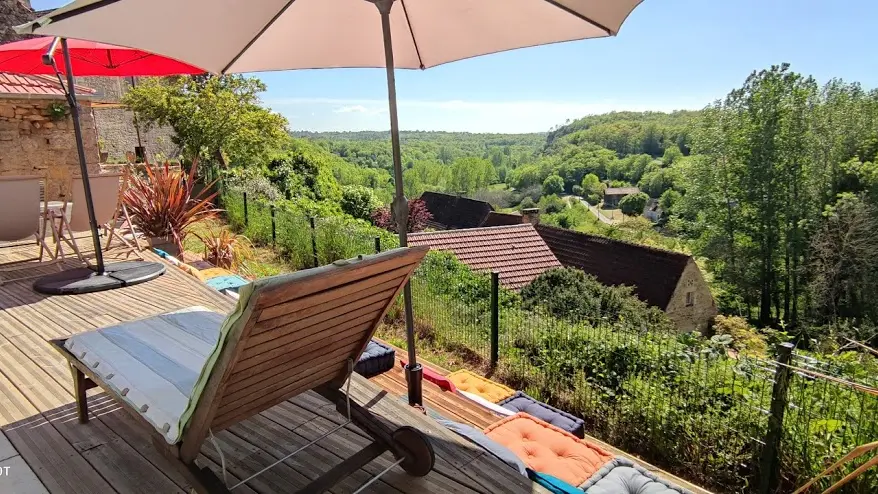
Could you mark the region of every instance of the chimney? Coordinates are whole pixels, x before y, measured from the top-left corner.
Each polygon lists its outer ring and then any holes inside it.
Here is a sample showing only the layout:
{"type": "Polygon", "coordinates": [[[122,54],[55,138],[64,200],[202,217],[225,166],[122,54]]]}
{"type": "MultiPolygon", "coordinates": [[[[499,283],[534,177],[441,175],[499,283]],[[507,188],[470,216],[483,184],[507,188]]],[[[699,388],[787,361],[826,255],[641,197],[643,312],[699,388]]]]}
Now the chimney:
{"type": "Polygon", "coordinates": [[[523,223],[529,223],[535,226],[539,224],[540,220],[540,208],[528,208],[520,210],[523,218],[523,223]]]}

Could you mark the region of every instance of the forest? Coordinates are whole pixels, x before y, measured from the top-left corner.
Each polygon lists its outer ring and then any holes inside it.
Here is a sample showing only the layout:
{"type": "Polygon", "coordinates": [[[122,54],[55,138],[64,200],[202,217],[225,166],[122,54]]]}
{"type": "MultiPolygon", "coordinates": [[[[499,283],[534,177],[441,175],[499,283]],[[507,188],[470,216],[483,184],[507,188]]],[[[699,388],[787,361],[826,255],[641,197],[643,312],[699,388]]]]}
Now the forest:
{"type": "MultiPolygon", "coordinates": [[[[740,87],[700,111],[613,113],[585,117],[559,125],[546,134],[505,135],[425,132],[403,132],[402,139],[406,196],[415,197],[427,189],[462,194],[490,201],[498,210],[537,205],[543,208],[545,220],[556,225],[690,252],[703,261],[722,312],[743,316],[759,326],[781,328],[806,340],[839,332],[866,339],[874,337],[878,311],[878,198],[878,91],[836,79],[821,84],[784,64],[753,72],[740,87]],[[662,215],[656,225],[637,217],[610,227],[598,224],[582,206],[557,199],[570,193],[598,205],[604,187],[636,185],[661,207],[662,215]]],[[[390,198],[390,150],[386,132],[309,133],[309,139],[357,168],[336,165],[335,174],[341,185],[364,185],[376,189],[385,203],[390,198]]]]}

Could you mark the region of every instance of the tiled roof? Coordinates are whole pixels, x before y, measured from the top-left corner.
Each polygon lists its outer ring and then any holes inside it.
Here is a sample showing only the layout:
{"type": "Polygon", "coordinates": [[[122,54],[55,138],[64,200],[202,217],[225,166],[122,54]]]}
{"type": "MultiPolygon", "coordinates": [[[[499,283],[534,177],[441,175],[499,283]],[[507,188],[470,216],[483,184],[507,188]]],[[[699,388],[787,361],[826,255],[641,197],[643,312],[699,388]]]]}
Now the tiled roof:
{"type": "Polygon", "coordinates": [[[509,289],[518,290],[526,285],[546,270],[562,266],[532,225],[528,223],[510,226],[465,229],[411,234],[408,239],[410,245],[425,245],[435,250],[451,251],[461,261],[475,270],[498,272],[501,285],[509,289]]]}
{"type": "Polygon", "coordinates": [[[424,201],[429,211],[433,216],[431,227],[442,229],[473,228],[481,226],[493,208],[489,203],[463,197],[435,192],[424,192],[420,199],[424,201]]]}
{"type": "MultiPolygon", "coordinates": [[[[64,93],[58,81],[54,78],[48,76],[36,75],[23,75],[0,73],[0,94],[12,95],[45,96],[63,96],[64,93]]],[[[77,94],[94,94],[95,90],[81,86],[75,85],[77,94]]]]}
{"type": "Polygon", "coordinates": [[[537,225],[536,230],[562,264],[566,266],[578,268],[596,277],[598,281],[606,285],[625,285],[634,287],[634,292],[641,300],[665,310],[684,270],[691,259],[688,255],[629,243],[545,225],[537,225]]]}
{"type": "Polygon", "coordinates": [[[502,213],[491,211],[481,226],[486,227],[512,225],[522,224],[525,220],[520,214],[502,213]]]}
{"type": "Polygon", "coordinates": [[[635,187],[623,187],[619,188],[609,188],[605,189],[604,194],[607,195],[626,195],[635,194],[640,192],[639,188],[635,187]]]}

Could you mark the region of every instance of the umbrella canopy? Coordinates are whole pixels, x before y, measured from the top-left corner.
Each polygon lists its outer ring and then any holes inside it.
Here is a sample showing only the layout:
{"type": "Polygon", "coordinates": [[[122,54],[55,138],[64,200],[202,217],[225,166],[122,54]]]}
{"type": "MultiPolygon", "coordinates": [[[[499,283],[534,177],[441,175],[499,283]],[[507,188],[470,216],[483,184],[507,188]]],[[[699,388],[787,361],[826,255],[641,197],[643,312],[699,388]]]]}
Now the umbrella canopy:
{"type": "MultiPolygon", "coordinates": [[[[205,70],[176,60],[137,49],[90,41],[70,39],[68,45],[73,73],[78,76],[161,76],[204,73],[205,70]]],[[[55,38],[48,36],[23,40],[0,45],[0,72],[36,75],[54,75],[56,70],[50,65],[44,64],[42,57],[50,49],[55,38]]],[[[61,73],[65,73],[64,63],[59,63],[58,68],[61,73]]]]}
{"type": "MultiPolygon", "coordinates": [[[[186,0],[78,0],[20,28],[21,33],[47,34],[133,46],[195,65],[214,73],[233,73],[313,68],[362,67],[384,68],[385,59],[381,20],[370,0],[186,0]]],[[[389,15],[395,68],[423,69],[453,61],[511,49],[566,41],[615,35],[628,15],[643,0],[397,0],[389,15]]]]}
{"type": "MultiPolygon", "coordinates": [[[[406,223],[409,210],[404,196],[394,69],[399,68],[422,69],[461,59],[518,48],[567,41],[616,35],[627,16],[643,0],[257,0],[186,0],[78,0],[35,21],[16,28],[21,33],[47,34],[134,46],[179,60],[184,60],[218,74],[314,68],[385,67],[387,77],[391,137],[396,195],[392,204],[402,247],[407,245],[406,223]],[[161,35],[149,29],[139,29],[135,26],[162,26],[161,35]]],[[[421,404],[422,369],[416,360],[410,283],[403,290],[409,363],[406,367],[409,404],[421,404]]]]}

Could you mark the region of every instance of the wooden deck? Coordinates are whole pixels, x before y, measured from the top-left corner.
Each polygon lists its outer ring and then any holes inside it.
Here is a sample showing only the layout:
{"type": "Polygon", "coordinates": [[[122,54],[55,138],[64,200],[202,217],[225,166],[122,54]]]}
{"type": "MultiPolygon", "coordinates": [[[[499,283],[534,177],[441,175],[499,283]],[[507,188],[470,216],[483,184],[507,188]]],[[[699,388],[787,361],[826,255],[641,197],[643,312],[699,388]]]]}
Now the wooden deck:
{"type": "MultiPolygon", "coordinates": [[[[226,312],[233,306],[231,301],[170,265],[167,273],[153,282],[108,292],[51,298],[32,292],[29,280],[0,285],[0,467],[9,466],[8,475],[0,475],[0,492],[103,493],[159,493],[188,491],[187,483],[153,446],[147,432],[98,389],[90,393],[91,422],[82,426],[76,419],[70,372],[64,360],[46,341],[99,327],[196,305],[226,312]]],[[[397,468],[365,491],[385,493],[505,492],[516,493],[545,492],[493,458],[476,449],[402,402],[398,393],[391,393],[356,375],[351,385],[353,399],[389,423],[413,425],[429,435],[438,457],[434,471],[424,478],[411,478],[397,468]]],[[[223,452],[223,459],[208,440],[202,450],[199,462],[221,474],[220,464],[224,459],[229,483],[245,478],[344,421],[329,402],[310,391],[217,434],[216,442],[223,452]]],[[[298,489],[370,442],[364,433],[352,425],[233,491],[248,493],[289,492],[298,489]]],[[[387,453],[329,491],[340,494],[353,491],[391,463],[387,453]]],[[[0,263],[29,256],[34,250],[30,247],[0,248],[0,263]]],[[[53,272],[58,268],[44,265],[13,273],[0,272],[0,278],[53,272]]]]}

